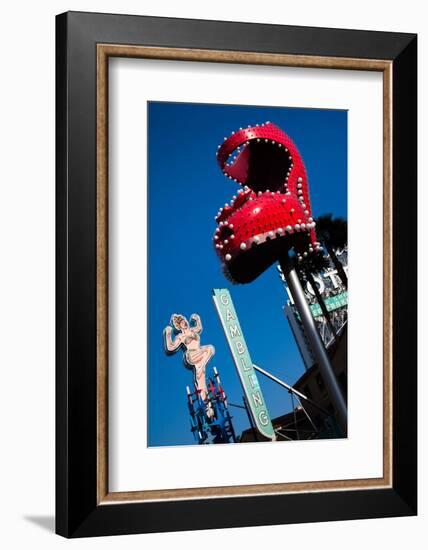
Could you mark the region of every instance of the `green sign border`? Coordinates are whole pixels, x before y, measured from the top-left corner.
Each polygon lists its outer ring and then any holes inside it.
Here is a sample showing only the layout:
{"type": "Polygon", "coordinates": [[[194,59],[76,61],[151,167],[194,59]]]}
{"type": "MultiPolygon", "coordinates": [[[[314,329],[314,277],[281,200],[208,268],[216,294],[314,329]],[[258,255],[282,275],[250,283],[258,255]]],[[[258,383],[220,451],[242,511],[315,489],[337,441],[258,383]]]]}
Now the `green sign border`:
{"type": "MultiPolygon", "coordinates": [[[[333,311],[340,308],[347,306],[348,302],[348,295],[347,290],[339,294],[331,296],[329,298],[323,299],[328,312],[333,311]]],[[[310,304],[310,308],[313,316],[315,318],[319,317],[323,315],[320,305],[318,303],[310,304]]]]}

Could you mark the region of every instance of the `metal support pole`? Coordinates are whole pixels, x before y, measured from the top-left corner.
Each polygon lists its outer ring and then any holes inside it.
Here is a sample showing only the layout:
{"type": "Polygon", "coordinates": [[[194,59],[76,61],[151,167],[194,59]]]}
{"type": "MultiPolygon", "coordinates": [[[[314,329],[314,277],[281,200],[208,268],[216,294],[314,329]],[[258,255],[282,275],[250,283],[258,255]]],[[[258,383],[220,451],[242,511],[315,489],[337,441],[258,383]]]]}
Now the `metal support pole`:
{"type": "Polygon", "coordinates": [[[300,405],[306,416],[314,429],[315,433],[318,433],[319,431],[306,410],[301,400],[302,399],[297,398],[300,405]]]}
{"type": "Polygon", "coordinates": [[[294,423],[295,427],[297,440],[300,440],[300,437],[298,428],[297,423],[297,419],[294,401],[293,393],[291,391],[290,393],[292,406],[294,419],[294,423]]]}
{"type": "Polygon", "coordinates": [[[309,306],[295,270],[291,265],[287,254],[279,260],[282,271],[285,275],[294,303],[299,313],[305,333],[326,386],[331,401],[336,412],[340,427],[345,434],[347,427],[347,407],[342,393],[321,339],[318,332],[309,306]]]}
{"type": "Polygon", "coordinates": [[[253,363],[254,369],[262,374],[279,385],[285,388],[289,393],[291,392],[295,395],[300,399],[303,399],[309,403],[320,411],[326,416],[330,416],[329,410],[328,411],[311,399],[293,387],[286,383],[281,380],[267,371],[258,366],[253,363]]]}

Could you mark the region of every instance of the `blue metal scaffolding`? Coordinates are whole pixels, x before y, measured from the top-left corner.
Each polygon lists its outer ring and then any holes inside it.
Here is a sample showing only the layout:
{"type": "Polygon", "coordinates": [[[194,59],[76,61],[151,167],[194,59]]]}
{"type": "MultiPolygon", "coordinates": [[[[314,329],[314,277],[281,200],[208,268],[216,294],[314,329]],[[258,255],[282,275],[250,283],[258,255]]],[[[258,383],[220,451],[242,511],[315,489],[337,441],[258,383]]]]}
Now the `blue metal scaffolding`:
{"type": "Polygon", "coordinates": [[[187,399],[190,416],[191,431],[194,436],[196,441],[200,444],[235,443],[236,438],[232,422],[232,417],[229,412],[226,395],[221,385],[219,374],[215,366],[213,369],[213,376],[208,378],[207,385],[208,391],[207,398],[204,402],[200,396],[200,394],[195,385],[193,393],[188,385],[187,388],[187,399]],[[212,416],[207,415],[207,411],[210,407],[213,412],[212,416]]]}

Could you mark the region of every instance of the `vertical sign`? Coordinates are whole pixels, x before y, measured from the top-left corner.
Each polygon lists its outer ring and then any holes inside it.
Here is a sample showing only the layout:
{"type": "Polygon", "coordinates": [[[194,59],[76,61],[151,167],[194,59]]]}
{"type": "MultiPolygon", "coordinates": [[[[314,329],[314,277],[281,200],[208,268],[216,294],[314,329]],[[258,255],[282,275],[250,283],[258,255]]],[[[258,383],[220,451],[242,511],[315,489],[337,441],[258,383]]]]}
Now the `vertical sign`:
{"type": "Polygon", "coordinates": [[[253,365],[230,294],[227,289],[213,289],[213,299],[229,345],[254,422],[258,430],[263,436],[272,440],[276,439],[274,431],[266,405],[253,365]]]}

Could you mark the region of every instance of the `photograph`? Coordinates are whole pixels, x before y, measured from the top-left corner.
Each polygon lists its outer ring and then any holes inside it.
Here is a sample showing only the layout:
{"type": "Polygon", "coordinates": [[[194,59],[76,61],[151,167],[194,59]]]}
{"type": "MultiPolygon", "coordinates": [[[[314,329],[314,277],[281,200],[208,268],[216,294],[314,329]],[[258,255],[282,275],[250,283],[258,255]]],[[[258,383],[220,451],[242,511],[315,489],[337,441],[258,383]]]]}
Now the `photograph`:
{"type": "Polygon", "coordinates": [[[148,214],[147,231],[148,308],[147,312],[148,424],[148,447],[263,442],[291,443],[302,440],[347,438],[347,315],[348,301],[347,182],[348,114],[346,110],[288,107],[147,101],[148,214]]]}
{"type": "Polygon", "coordinates": [[[137,2],[42,2],[5,2],[2,12],[4,49],[1,86],[2,174],[1,364],[2,368],[0,547],[9,550],[188,550],[208,546],[221,550],[275,550],[283,545],[298,550],[362,550],[379,543],[386,550],[423,549],[428,531],[428,475],[422,475],[426,445],[425,367],[426,361],[424,270],[424,147],[418,139],[427,122],[428,109],[420,109],[428,63],[428,22],[422,2],[281,2],[215,2],[160,0],[137,2]]]}
{"type": "Polygon", "coordinates": [[[369,31],[365,25],[346,27],[271,24],[67,11],[56,18],[56,409],[56,532],[66,538],[278,525],[406,516],[417,514],[416,335],[417,206],[416,135],[417,34],[388,29],[369,31]]]}

